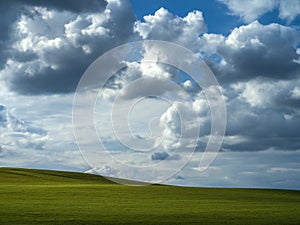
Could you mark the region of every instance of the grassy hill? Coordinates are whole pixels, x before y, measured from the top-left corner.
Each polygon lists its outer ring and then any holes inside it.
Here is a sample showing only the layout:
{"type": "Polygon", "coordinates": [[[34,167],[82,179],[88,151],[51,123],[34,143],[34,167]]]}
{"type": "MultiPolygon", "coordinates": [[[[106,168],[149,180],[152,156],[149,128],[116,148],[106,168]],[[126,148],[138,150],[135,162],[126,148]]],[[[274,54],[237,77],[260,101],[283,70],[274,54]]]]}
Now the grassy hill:
{"type": "Polygon", "coordinates": [[[274,225],[291,224],[300,224],[300,191],[249,189],[192,188],[156,185],[148,186],[124,186],[113,183],[100,176],[78,173],[55,171],[20,169],[0,168],[0,224],[90,224],[224,224],[270,224],[274,225]]]}

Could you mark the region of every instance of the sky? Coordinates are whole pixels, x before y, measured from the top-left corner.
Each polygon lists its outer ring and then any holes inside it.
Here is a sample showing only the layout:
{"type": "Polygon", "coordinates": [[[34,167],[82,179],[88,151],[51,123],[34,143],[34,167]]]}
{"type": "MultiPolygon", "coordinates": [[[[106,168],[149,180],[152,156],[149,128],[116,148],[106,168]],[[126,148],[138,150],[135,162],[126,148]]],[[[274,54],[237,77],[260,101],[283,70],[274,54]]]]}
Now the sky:
{"type": "Polygon", "coordinates": [[[221,0],[106,0],[72,0],[58,1],[14,0],[0,2],[0,154],[0,166],[50,169],[89,172],[110,176],[187,186],[244,187],[300,189],[300,0],[267,0],[263,1],[221,0]],[[188,72],[200,59],[204,64],[193,77],[188,72]],[[130,55],[113,49],[128,42],[127,48],[133,50],[130,55]],[[212,135],[214,126],[221,127],[227,123],[223,134],[212,135]],[[208,76],[214,77],[213,82],[204,87],[198,84],[208,76]],[[146,40],[168,41],[176,45],[152,44],[146,40]],[[214,141],[223,143],[220,147],[208,149],[209,143],[214,141]],[[109,70],[113,65],[124,66],[113,73],[109,70]],[[204,170],[205,158],[214,159],[204,170]],[[145,41],[135,46],[134,41],[145,41]],[[223,103],[227,112],[222,114],[223,103]],[[91,64],[99,57],[97,63],[91,64]]]}

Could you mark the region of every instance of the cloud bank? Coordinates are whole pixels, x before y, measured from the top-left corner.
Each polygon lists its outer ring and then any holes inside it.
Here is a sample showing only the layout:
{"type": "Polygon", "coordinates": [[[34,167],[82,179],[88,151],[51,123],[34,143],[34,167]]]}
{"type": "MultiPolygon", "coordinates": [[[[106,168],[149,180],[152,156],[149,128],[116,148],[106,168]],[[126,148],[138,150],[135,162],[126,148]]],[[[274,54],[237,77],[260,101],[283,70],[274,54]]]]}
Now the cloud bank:
{"type": "MultiPolygon", "coordinates": [[[[196,10],[188,13],[184,16],[179,16],[162,7],[151,15],[145,15],[143,19],[137,20],[128,1],[119,0],[59,1],[16,0],[0,3],[0,12],[2,16],[0,23],[0,83],[3,87],[0,91],[0,96],[8,99],[5,104],[12,99],[19,104],[15,106],[25,108],[26,103],[23,99],[50,102],[42,104],[47,108],[54,107],[49,96],[60,98],[74,92],[78,82],[86,69],[97,57],[114,47],[132,40],[160,40],[174,42],[190,49],[203,58],[213,71],[220,83],[223,92],[226,99],[228,118],[227,128],[222,153],[231,155],[224,159],[228,165],[233,158],[235,166],[225,166],[219,161],[215,170],[207,172],[213,176],[223,176],[223,182],[229,185],[247,184],[247,179],[261,179],[259,170],[247,169],[234,173],[238,179],[228,175],[236,168],[240,168],[248,163],[255,167],[256,160],[263,164],[259,157],[272,158],[265,165],[263,173],[272,176],[270,180],[277,188],[281,184],[272,178],[279,176],[282,180],[288,171],[298,176],[298,165],[292,158],[298,155],[300,147],[300,42],[299,25],[289,26],[299,17],[300,7],[299,1],[276,0],[256,1],[218,0],[228,7],[230,14],[240,17],[246,23],[231,30],[228,35],[209,33],[203,12],[196,10]],[[262,24],[259,20],[261,16],[277,9],[282,23],[262,24]],[[258,154],[256,158],[244,159],[254,153],[258,154]],[[276,161],[284,156],[283,165],[276,161]]],[[[136,138],[145,141],[150,131],[161,132],[157,142],[163,139],[160,148],[150,153],[144,158],[137,155],[130,161],[131,153],[112,138],[112,131],[108,125],[100,120],[98,125],[105,133],[110,150],[122,155],[122,159],[142,165],[146,160],[154,162],[170,159],[177,161],[196,144],[198,155],[202,151],[209,137],[211,127],[209,106],[204,94],[187,75],[175,68],[157,63],[149,64],[146,59],[156,56],[158,60],[165,56],[160,50],[145,45],[145,51],[141,53],[141,62],[125,62],[127,67],[115,75],[106,86],[99,102],[101,109],[110,111],[108,107],[121,92],[120,98],[123,104],[147,94],[152,95],[163,95],[170,98],[175,102],[174,106],[161,103],[161,99],[149,96],[152,106],[147,105],[138,109],[135,115],[138,121],[132,125],[136,138]],[[182,119],[188,122],[185,136],[180,136],[181,126],[176,110],[180,110],[182,119]],[[175,88],[164,80],[171,80],[189,95],[190,101],[175,88]],[[200,127],[199,143],[193,143],[193,132],[200,127]],[[133,82],[141,78],[148,82],[140,83],[132,88],[128,88],[133,82]],[[177,155],[172,155],[175,148],[180,149],[177,155]],[[155,114],[155,120],[150,119],[151,112],[155,114]]],[[[44,127],[38,128],[27,125],[38,117],[25,122],[4,106],[0,104],[0,156],[2,160],[28,152],[52,165],[62,165],[74,156],[69,146],[74,144],[70,138],[64,142],[63,138],[59,139],[68,150],[57,153],[50,147],[61,148],[55,141],[56,124],[45,123],[44,127]],[[51,156],[57,164],[49,163],[51,156]]],[[[98,170],[104,174],[114,175],[122,173],[106,165],[98,170]]],[[[59,122],[60,130],[69,135],[72,131],[63,131],[64,121],[70,122],[70,118],[62,113],[59,122]]],[[[64,111],[66,102],[62,100],[61,105],[57,104],[57,111],[64,111]]],[[[197,170],[195,162],[191,163],[186,173],[197,170]]],[[[283,184],[287,187],[293,186],[298,180],[291,177],[291,182],[283,184]]],[[[215,185],[208,175],[206,185],[215,185]]],[[[184,174],[179,176],[180,180],[189,176],[184,174]]],[[[35,162],[37,166],[44,163],[35,162]]],[[[71,102],[68,106],[71,112],[71,102]]]]}

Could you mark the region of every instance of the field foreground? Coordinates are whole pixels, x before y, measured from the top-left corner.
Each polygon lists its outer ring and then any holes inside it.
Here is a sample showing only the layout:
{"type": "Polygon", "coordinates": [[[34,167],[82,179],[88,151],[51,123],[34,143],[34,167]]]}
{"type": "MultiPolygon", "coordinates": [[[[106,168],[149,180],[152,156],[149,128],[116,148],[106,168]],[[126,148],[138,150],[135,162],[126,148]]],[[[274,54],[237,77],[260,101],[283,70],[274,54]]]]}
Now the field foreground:
{"type": "Polygon", "coordinates": [[[100,176],[87,174],[56,171],[0,168],[0,224],[90,224],[224,224],[270,224],[274,225],[291,224],[300,224],[300,191],[252,189],[191,188],[158,185],[144,186],[124,186],[113,183],[100,176]]]}

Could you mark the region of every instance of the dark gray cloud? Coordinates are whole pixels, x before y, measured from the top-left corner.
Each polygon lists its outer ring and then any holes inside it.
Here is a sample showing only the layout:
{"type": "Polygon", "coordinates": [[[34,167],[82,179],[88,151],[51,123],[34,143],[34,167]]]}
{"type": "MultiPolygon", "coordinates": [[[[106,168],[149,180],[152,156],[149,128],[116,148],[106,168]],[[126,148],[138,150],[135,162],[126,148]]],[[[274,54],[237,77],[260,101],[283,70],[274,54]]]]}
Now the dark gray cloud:
{"type": "Polygon", "coordinates": [[[85,1],[79,0],[62,0],[64,1],[58,0],[45,1],[37,0],[13,0],[15,1],[10,1],[8,2],[13,2],[16,4],[21,4],[19,3],[26,5],[39,6],[61,10],[66,10],[75,12],[94,11],[103,11],[107,4],[107,2],[103,0],[83,0],[85,1]]]}
{"type": "Polygon", "coordinates": [[[167,152],[163,151],[161,152],[156,152],[151,155],[151,160],[155,161],[158,160],[180,160],[181,158],[182,157],[178,154],[168,154],[167,152]]]}
{"type": "MultiPolygon", "coordinates": [[[[11,90],[26,95],[39,94],[66,93],[74,91],[83,73],[92,62],[103,53],[112,48],[128,41],[132,34],[132,29],[135,18],[128,1],[111,1],[108,3],[102,0],[80,1],[19,1],[14,2],[7,6],[11,8],[0,24],[4,34],[0,41],[0,47],[3,51],[0,61],[0,67],[2,74],[10,74],[5,79],[11,90]],[[13,8],[12,4],[17,7],[13,8]]],[[[2,2],[2,10],[6,7],[2,2]]]]}
{"type": "Polygon", "coordinates": [[[300,71],[299,55],[297,52],[297,46],[300,40],[300,34],[292,28],[279,25],[279,24],[262,25],[256,21],[251,24],[234,29],[230,35],[226,38],[224,42],[217,47],[217,51],[222,57],[225,63],[221,66],[217,66],[212,65],[216,74],[222,82],[235,82],[238,80],[248,80],[257,77],[268,77],[276,79],[289,79],[299,77],[300,71]]]}
{"type": "Polygon", "coordinates": [[[5,4],[5,1],[1,1],[0,4],[0,15],[1,13],[0,28],[1,32],[0,33],[0,52],[1,50],[0,59],[0,69],[4,69],[3,68],[6,62],[8,55],[9,57],[10,50],[9,46],[12,41],[10,37],[11,31],[11,27],[13,22],[16,21],[20,14],[20,11],[14,10],[12,4],[5,4]]]}
{"type": "MultiPolygon", "coordinates": [[[[57,53],[53,53],[52,57],[53,57],[58,61],[58,65],[60,65],[60,70],[55,70],[50,67],[42,68],[39,70],[34,72],[35,74],[34,76],[30,76],[29,72],[23,70],[17,71],[9,78],[9,85],[10,89],[24,95],[37,94],[65,93],[73,92],[79,80],[87,67],[92,61],[91,57],[84,58],[83,56],[81,61],[82,51],[79,49],[69,49],[66,51],[58,51],[57,53]]],[[[33,61],[30,60],[24,63],[29,65],[26,69],[39,63],[30,63],[33,61]]]]}
{"type": "Polygon", "coordinates": [[[169,156],[170,155],[166,152],[156,152],[151,155],[151,160],[164,160],[168,158],[169,156]]]}
{"type": "Polygon", "coordinates": [[[300,133],[299,129],[300,125],[299,110],[297,103],[291,104],[291,102],[298,102],[298,100],[291,98],[296,96],[291,95],[293,88],[298,86],[297,82],[282,81],[272,82],[265,80],[258,79],[250,82],[246,82],[239,87],[241,92],[237,90],[238,96],[230,99],[227,109],[228,121],[224,148],[235,150],[263,150],[271,148],[277,149],[292,150],[300,149],[300,133]],[[286,101],[288,99],[291,101],[286,101]]]}
{"type": "Polygon", "coordinates": [[[276,101],[277,105],[283,107],[288,109],[286,110],[290,109],[290,113],[293,114],[294,111],[300,110],[300,98],[294,98],[290,95],[285,95],[280,98],[276,99],[276,101]]]}

